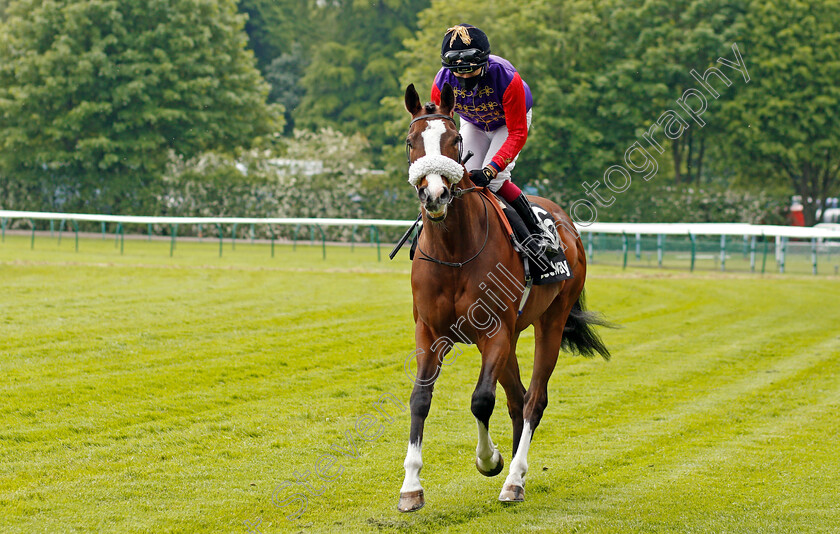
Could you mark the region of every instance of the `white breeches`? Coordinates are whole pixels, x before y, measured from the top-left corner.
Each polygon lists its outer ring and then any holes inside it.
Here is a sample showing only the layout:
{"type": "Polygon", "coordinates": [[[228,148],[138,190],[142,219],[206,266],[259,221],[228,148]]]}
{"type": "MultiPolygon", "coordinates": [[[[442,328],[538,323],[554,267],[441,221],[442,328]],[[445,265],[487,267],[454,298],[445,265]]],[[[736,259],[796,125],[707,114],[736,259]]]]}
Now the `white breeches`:
{"type": "MultiPolygon", "coordinates": [[[[464,120],[461,120],[460,134],[463,140],[463,150],[465,155],[468,151],[472,151],[474,155],[467,164],[468,170],[480,169],[489,164],[508,137],[508,126],[503,126],[493,131],[488,132],[464,120]]],[[[506,180],[510,180],[512,171],[516,162],[518,155],[489,184],[490,191],[496,192],[506,180]]],[[[531,109],[527,113],[527,125],[530,129],[532,114],[531,109]]]]}

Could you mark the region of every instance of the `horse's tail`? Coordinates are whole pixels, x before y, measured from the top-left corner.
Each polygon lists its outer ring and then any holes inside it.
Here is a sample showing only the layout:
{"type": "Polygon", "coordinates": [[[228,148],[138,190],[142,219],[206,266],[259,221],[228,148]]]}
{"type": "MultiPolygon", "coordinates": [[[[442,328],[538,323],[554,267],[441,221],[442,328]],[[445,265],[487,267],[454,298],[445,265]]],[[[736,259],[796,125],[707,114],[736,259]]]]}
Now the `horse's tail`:
{"type": "Polygon", "coordinates": [[[609,360],[611,356],[609,351],[598,333],[594,330],[593,326],[601,326],[615,329],[617,326],[605,320],[602,315],[596,312],[586,310],[584,304],[584,292],[582,291],[571,311],[565,326],[561,346],[564,350],[576,353],[586,357],[592,357],[599,353],[604,359],[609,360]]]}

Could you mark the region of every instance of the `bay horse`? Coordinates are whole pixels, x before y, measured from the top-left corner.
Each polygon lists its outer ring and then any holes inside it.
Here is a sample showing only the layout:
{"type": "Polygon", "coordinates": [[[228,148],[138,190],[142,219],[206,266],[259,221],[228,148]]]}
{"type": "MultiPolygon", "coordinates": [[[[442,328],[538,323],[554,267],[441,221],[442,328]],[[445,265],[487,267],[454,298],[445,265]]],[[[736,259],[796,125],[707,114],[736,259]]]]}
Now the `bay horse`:
{"type": "Polygon", "coordinates": [[[456,341],[477,345],[481,355],[481,367],[470,405],[478,427],[476,467],[484,476],[495,476],[504,469],[503,457],[489,435],[489,421],[494,409],[497,381],[504,387],[513,428],[513,458],[498,500],[505,502],[523,501],[529,445],[548,402],[547,387],[561,347],[589,357],[598,353],[608,360],[610,353],[592,326],[606,324],[595,314],[584,311],[583,292],[587,269],[584,247],[570,217],[556,204],[539,196],[530,198],[554,217],[573,278],[556,283],[533,286],[522,311],[518,309],[525,276],[523,264],[487,196],[477,191],[460,159],[460,137],[453,118],[455,102],[453,88],[446,84],[441,93],[441,105],[422,105],[413,83],[405,90],[405,107],[412,117],[407,138],[410,182],[417,188],[423,224],[411,270],[416,349],[416,376],[410,400],[411,426],[398,509],[403,512],[417,511],[426,503],[419,477],[424,423],[430,409],[435,379],[456,341]],[[522,385],[516,353],[517,339],[527,326],[534,325],[535,349],[533,372],[528,390],[522,385]]]}

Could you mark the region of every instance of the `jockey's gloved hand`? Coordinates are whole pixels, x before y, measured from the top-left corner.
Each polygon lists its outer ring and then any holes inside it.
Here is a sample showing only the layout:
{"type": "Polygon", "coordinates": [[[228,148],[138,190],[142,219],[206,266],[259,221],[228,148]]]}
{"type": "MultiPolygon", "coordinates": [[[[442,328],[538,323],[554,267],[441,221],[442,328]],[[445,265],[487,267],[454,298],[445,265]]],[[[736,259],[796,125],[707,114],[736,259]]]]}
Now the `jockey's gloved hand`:
{"type": "Polygon", "coordinates": [[[476,186],[481,187],[487,187],[490,181],[494,179],[496,175],[495,169],[487,166],[482,169],[477,169],[470,171],[470,179],[476,186]]]}

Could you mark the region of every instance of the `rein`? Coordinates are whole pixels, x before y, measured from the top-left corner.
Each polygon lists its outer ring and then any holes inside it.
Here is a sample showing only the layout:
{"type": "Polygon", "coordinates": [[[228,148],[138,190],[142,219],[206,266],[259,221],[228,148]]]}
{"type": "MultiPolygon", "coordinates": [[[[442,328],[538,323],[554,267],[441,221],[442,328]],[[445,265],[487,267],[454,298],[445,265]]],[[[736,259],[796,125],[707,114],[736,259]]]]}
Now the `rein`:
{"type": "MultiPolygon", "coordinates": [[[[434,258],[424,251],[419,245],[417,249],[420,253],[419,259],[446,266],[460,268],[474,260],[482,253],[488,243],[490,227],[488,215],[487,202],[483,195],[479,195],[482,200],[482,204],[484,208],[485,230],[485,237],[482,245],[478,252],[468,259],[462,262],[448,262],[434,258]]],[[[465,194],[472,192],[478,191],[479,187],[470,187],[472,188],[458,190],[453,196],[459,198],[465,194]]]]}

